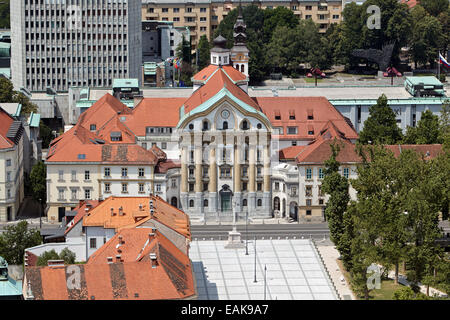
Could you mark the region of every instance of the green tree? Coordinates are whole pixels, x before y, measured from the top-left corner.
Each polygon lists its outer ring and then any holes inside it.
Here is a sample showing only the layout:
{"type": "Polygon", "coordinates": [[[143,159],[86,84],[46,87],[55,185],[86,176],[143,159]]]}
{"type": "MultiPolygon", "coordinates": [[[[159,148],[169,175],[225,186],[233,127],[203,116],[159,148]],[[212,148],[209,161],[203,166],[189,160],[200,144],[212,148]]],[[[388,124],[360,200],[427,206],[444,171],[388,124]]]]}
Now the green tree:
{"type": "Polygon", "coordinates": [[[44,205],[46,201],[46,166],[43,161],[38,161],[32,168],[30,175],[30,179],[32,195],[33,199],[40,202],[41,205],[44,205]]]}
{"type": "Polygon", "coordinates": [[[330,237],[336,246],[336,247],[340,253],[343,247],[341,241],[343,235],[345,230],[344,217],[350,198],[348,191],[349,187],[348,179],[339,174],[340,163],[336,160],[342,146],[336,140],[330,145],[331,149],[331,155],[329,159],[324,162],[325,167],[324,178],[322,184],[322,191],[330,196],[329,197],[325,211],[330,231],[330,237]]]}
{"type": "Polygon", "coordinates": [[[53,248],[52,250],[43,252],[38,258],[37,262],[36,263],[37,266],[47,266],[49,260],[58,260],[60,259],[58,254],[53,248]]]}
{"type": "Polygon", "coordinates": [[[4,1],[0,2],[0,28],[3,29],[10,29],[10,0],[2,0],[4,1]]]}
{"type": "Polygon", "coordinates": [[[49,251],[46,251],[39,256],[37,262],[37,266],[47,266],[49,260],[63,260],[66,265],[73,264],[75,263],[76,255],[75,253],[70,250],[66,247],[59,254],[53,249],[49,251]]]}
{"type": "Polygon", "coordinates": [[[412,9],[411,14],[413,18],[412,29],[410,40],[410,55],[416,66],[418,64],[425,65],[428,63],[432,66],[438,54],[438,50],[444,46],[445,39],[442,28],[442,25],[438,18],[430,15],[419,5],[412,9]]]}
{"type": "Polygon", "coordinates": [[[14,89],[13,85],[11,81],[3,77],[0,77],[0,102],[4,103],[8,103],[13,102],[14,92],[13,88],[14,89]]]}
{"type": "Polygon", "coordinates": [[[384,144],[395,144],[403,139],[402,130],[397,125],[395,115],[392,109],[388,105],[387,98],[384,94],[378,98],[376,105],[370,107],[369,110],[370,115],[364,123],[364,127],[362,131],[360,131],[360,136],[358,141],[363,144],[373,143],[384,144]]]}
{"type": "Polygon", "coordinates": [[[440,138],[441,133],[440,128],[439,118],[436,114],[435,116],[430,110],[426,110],[421,114],[421,118],[418,123],[416,127],[408,127],[404,140],[404,144],[437,144],[442,142],[440,138]]]}
{"type": "Polygon", "coordinates": [[[38,108],[36,104],[32,103],[29,98],[22,93],[20,92],[16,92],[14,96],[13,101],[22,105],[21,114],[22,115],[27,115],[31,114],[31,112],[37,113],[38,112],[38,108]]]}
{"type": "Polygon", "coordinates": [[[41,239],[40,232],[35,229],[29,228],[27,221],[22,221],[17,224],[6,226],[5,231],[0,236],[0,256],[4,257],[9,264],[18,265],[23,263],[23,260],[25,249],[41,244],[41,239]]]}
{"type": "Polygon", "coordinates": [[[42,148],[44,149],[48,148],[50,143],[54,138],[51,128],[44,124],[44,123],[41,119],[40,124],[40,129],[39,136],[42,141],[42,148]]]}
{"type": "Polygon", "coordinates": [[[405,286],[396,290],[393,295],[393,300],[427,300],[427,297],[422,293],[417,293],[413,291],[411,287],[407,286],[405,286]]]}
{"type": "Polygon", "coordinates": [[[270,41],[273,36],[273,32],[279,27],[283,26],[289,29],[294,29],[298,24],[300,20],[296,17],[291,9],[281,6],[274,9],[264,9],[264,21],[263,30],[264,38],[266,43],[270,41]]]}
{"type": "Polygon", "coordinates": [[[206,67],[210,64],[210,44],[206,35],[202,35],[200,38],[197,51],[198,61],[198,69],[199,71],[206,67]]]}
{"type": "Polygon", "coordinates": [[[441,13],[447,11],[449,7],[449,1],[447,0],[420,0],[420,4],[429,14],[434,16],[436,17],[441,13]]]}

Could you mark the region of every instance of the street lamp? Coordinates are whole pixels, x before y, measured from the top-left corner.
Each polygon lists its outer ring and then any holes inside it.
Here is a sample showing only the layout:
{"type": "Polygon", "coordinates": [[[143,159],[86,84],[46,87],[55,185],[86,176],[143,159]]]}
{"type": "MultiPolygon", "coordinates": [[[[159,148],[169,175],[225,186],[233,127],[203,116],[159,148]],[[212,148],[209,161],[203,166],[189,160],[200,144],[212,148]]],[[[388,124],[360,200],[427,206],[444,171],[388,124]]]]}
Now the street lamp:
{"type": "Polygon", "coordinates": [[[40,231],[42,228],[42,203],[41,198],[39,199],[40,217],[39,215],[40,221],[40,231]]]}
{"type": "Polygon", "coordinates": [[[248,255],[248,211],[246,211],[246,253],[244,254],[248,255]]]}
{"type": "Polygon", "coordinates": [[[267,269],[265,264],[264,273],[264,300],[266,300],[266,288],[267,284],[266,284],[267,282],[266,277],[267,269]]]}
{"type": "Polygon", "coordinates": [[[256,236],[255,234],[254,241],[254,256],[255,254],[254,263],[254,283],[256,283],[257,282],[256,277],[256,236]]]}

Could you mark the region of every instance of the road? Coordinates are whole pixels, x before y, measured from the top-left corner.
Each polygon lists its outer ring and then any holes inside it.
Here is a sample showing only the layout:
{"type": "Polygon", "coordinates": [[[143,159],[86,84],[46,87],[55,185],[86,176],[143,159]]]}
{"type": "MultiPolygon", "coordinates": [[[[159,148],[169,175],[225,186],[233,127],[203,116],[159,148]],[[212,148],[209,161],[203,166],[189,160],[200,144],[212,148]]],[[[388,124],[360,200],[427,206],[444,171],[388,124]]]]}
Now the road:
{"type": "MultiPolygon", "coordinates": [[[[323,239],[324,237],[329,238],[329,231],[327,223],[321,223],[317,224],[268,224],[248,225],[248,239],[252,239],[256,236],[258,240],[263,238],[268,239],[271,237],[275,239],[279,237],[284,238],[288,237],[291,238],[295,237],[298,239],[304,237],[304,238],[323,239]]],[[[193,240],[206,238],[204,239],[224,240],[228,238],[228,233],[233,227],[229,225],[191,225],[192,236],[193,240]]],[[[242,235],[242,239],[245,239],[246,235],[246,229],[245,225],[238,225],[237,229],[242,235]]]]}

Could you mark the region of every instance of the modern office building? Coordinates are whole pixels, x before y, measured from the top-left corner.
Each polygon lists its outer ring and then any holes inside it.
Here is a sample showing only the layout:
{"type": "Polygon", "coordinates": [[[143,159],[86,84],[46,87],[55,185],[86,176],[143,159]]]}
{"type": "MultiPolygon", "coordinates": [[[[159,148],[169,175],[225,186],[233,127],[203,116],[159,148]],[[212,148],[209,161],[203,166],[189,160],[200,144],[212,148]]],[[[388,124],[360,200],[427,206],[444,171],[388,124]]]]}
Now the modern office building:
{"type": "Polygon", "coordinates": [[[67,91],[70,86],[111,86],[114,78],[141,78],[142,63],[141,0],[94,1],[90,0],[56,0],[52,1],[36,0],[19,0],[11,2],[11,27],[12,49],[11,75],[14,86],[17,90],[23,87],[33,92],[46,91],[48,87],[58,92],[67,91]]]}
{"type": "Polygon", "coordinates": [[[228,14],[232,10],[240,5],[244,6],[253,4],[262,9],[274,9],[281,6],[291,9],[298,18],[303,19],[310,19],[319,24],[320,32],[325,32],[331,23],[339,23],[342,19],[342,0],[329,0],[325,1],[313,0],[306,1],[290,0],[262,0],[258,1],[248,0],[192,0],[188,1],[172,0],[142,0],[142,20],[153,21],[172,21],[176,27],[183,26],[188,27],[190,30],[192,49],[195,50],[199,40],[202,35],[206,35],[210,40],[220,23],[228,14]]]}

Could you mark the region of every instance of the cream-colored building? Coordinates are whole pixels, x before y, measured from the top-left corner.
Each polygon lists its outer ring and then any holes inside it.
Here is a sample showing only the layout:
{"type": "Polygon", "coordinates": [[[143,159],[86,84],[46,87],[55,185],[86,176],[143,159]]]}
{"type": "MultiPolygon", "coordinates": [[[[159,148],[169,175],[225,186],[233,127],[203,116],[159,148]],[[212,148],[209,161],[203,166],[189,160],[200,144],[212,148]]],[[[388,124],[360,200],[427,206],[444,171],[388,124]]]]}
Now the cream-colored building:
{"type": "Polygon", "coordinates": [[[322,33],[326,31],[330,24],[335,23],[339,23],[342,19],[342,0],[314,1],[288,1],[284,0],[278,1],[271,0],[267,1],[263,0],[259,1],[227,1],[205,0],[180,1],[178,0],[142,0],[142,20],[169,21],[173,21],[175,27],[188,27],[190,30],[192,50],[195,50],[199,40],[202,35],[206,35],[210,41],[221,21],[227,16],[229,12],[240,5],[244,6],[253,4],[262,9],[270,8],[274,9],[281,6],[291,9],[298,18],[303,19],[312,19],[315,23],[319,24],[319,29],[322,33]]]}
{"type": "Polygon", "coordinates": [[[24,174],[23,151],[24,128],[21,121],[13,118],[4,110],[0,107],[0,222],[15,220],[21,203],[24,197],[24,174]]]}

